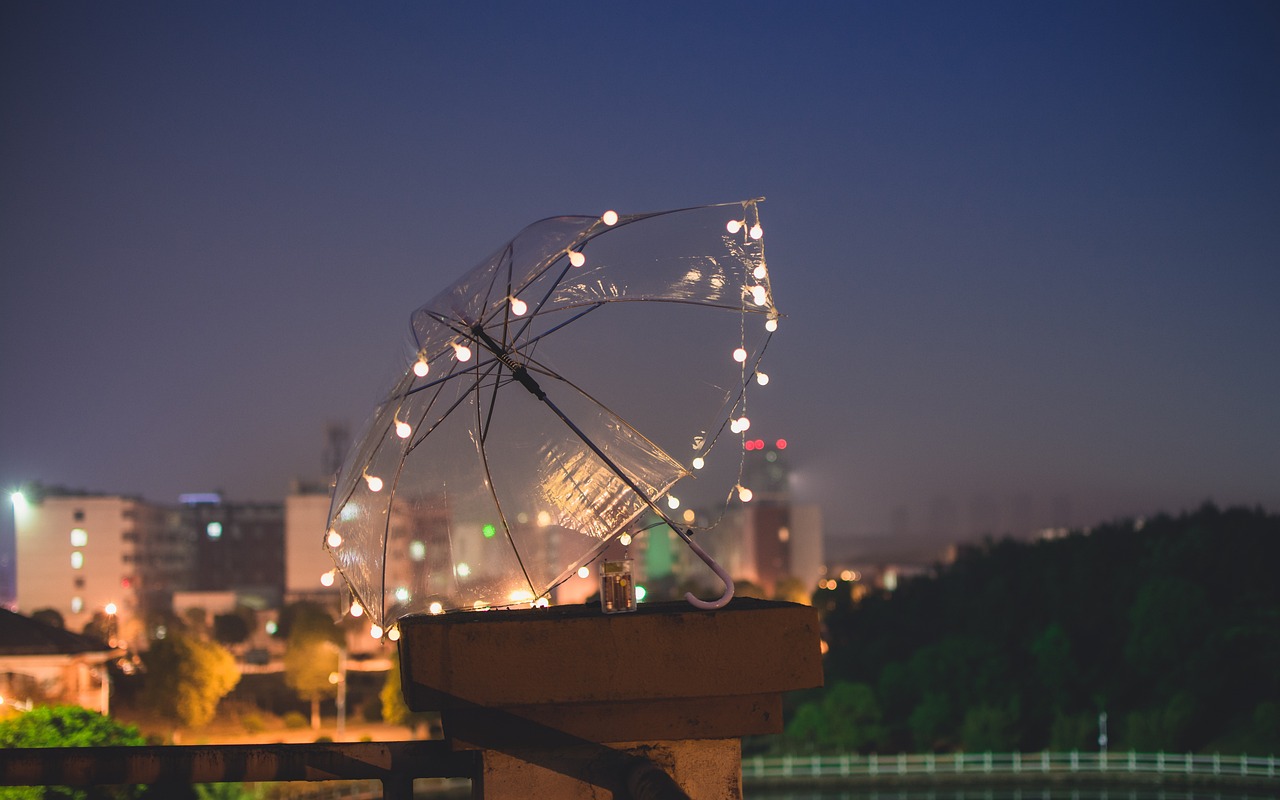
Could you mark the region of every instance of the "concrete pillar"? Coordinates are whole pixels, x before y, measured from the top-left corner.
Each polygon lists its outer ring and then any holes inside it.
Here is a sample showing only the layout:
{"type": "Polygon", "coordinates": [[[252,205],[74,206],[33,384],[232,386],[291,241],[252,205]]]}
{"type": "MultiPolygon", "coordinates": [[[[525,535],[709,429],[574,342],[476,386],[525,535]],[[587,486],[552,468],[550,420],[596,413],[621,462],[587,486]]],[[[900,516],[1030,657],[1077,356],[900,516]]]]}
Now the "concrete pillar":
{"type": "Polygon", "coordinates": [[[672,795],[655,788],[666,779],[652,770],[655,764],[693,800],[721,800],[741,798],[741,736],[782,732],[782,693],[822,685],[818,618],[810,606],[738,598],[721,610],[699,611],[684,603],[644,604],[634,613],[603,615],[595,605],[403,617],[400,651],[404,696],[411,710],[441,712],[444,733],[454,749],[481,750],[483,767],[473,796],[487,800],[535,797],[590,798],[672,795]]]}

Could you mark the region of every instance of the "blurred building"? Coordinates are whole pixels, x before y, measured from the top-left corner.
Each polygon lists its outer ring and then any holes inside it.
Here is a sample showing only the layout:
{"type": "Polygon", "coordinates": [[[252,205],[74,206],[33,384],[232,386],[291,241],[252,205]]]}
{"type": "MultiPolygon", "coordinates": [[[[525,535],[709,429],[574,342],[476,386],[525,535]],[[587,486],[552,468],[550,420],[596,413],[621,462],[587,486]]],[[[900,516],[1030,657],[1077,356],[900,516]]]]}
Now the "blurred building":
{"type": "Polygon", "coordinates": [[[149,615],[168,610],[173,591],[185,589],[194,563],[190,540],[177,509],[155,505],[135,497],[89,493],[36,485],[27,487],[14,507],[17,562],[16,604],[26,614],[43,609],[57,610],[69,630],[81,631],[96,617],[112,628],[112,634],[127,642],[143,637],[143,622],[149,615]]]}
{"type": "Polygon", "coordinates": [[[196,592],[232,592],[240,604],[259,609],[278,606],[282,600],[285,566],[285,508],[280,503],[228,503],[218,493],[181,495],[180,518],[190,544],[195,567],[186,583],[189,590],[196,592]]]}
{"type": "MultiPolygon", "coordinates": [[[[794,503],[791,488],[791,472],[785,439],[750,439],[744,442],[744,459],[740,486],[750,494],[736,494],[729,508],[719,520],[709,511],[684,510],[677,520],[695,526],[695,539],[733,578],[759,584],[770,597],[776,595],[780,588],[797,581],[805,594],[811,593],[824,573],[823,523],[819,506],[794,503]]],[[[683,585],[700,584],[710,589],[716,578],[667,526],[659,524],[637,537],[631,553],[636,562],[637,579],[643,583],[683,585]]]]}
{"type": "Polygon", "coordinates": [[[331,499],[329,487],[301,482],[295,482],[284,502],[284,566],[283,585],[285,602],[308,600],[316,602],[338,604],[345,589],[339,579],[335,580],[333,559],[324,548],[324,540],[328,527],[328,515],[331,499]]]}

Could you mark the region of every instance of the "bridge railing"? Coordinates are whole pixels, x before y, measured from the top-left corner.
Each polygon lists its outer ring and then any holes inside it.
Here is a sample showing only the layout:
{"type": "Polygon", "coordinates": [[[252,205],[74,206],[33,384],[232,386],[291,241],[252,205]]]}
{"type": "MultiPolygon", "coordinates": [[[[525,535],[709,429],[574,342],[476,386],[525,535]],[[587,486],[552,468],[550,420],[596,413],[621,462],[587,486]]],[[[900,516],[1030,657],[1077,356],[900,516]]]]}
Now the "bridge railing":
{"type": "Polygon", "coordinates": [[[1261,757],[1241,755],[1117,752],[1046,752],[1032,753],[991,753],[861,755],[857,754],[757,756],[745,757],[742,763],[744,781],[774,779],[972,776],[993,775],[1136,774],[1232,777],[1255,779],[1275,779],[1280,777],[1280,760],[1273,756],[1261,757]]]}

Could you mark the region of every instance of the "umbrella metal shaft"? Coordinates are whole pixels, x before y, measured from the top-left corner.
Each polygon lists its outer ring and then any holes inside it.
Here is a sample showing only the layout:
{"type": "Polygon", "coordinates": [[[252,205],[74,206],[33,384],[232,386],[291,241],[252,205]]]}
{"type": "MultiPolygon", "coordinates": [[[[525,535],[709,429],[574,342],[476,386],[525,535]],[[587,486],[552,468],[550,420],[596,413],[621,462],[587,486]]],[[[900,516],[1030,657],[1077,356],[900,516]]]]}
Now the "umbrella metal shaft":
{"type": "Polygon", "coordinates": [[[509,350],[494,340],[480,325],[472,325],[471,331],[478,341],[509,369],[516,380],[549,408],[610,469],[625,485],[645,502],[725,583],[726,591],[719,600],[708,603],[686,593],[686,598],[690,603],[700,608],[719,608],[734,596],[732,578],[691,537],[688,531],[675,523],[657,503],[644,491],[567,416],[546,394],[528,370],[512,358],[509,350]]]}

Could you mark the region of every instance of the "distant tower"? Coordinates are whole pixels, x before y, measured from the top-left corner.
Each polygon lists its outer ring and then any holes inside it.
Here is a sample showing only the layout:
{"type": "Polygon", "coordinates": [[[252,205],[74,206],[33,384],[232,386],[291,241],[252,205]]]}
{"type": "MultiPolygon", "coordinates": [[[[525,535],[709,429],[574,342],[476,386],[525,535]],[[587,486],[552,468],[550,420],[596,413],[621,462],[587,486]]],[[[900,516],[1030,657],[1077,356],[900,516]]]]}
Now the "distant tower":
{"type": "Polygon", "coordinates": [[[322,458],[322,470],[326,480],[333,481],[340,470],[350,445],[350,431],[346,423],[338,422],[330,422],[326,427],[326,444],[322,458]]]}

